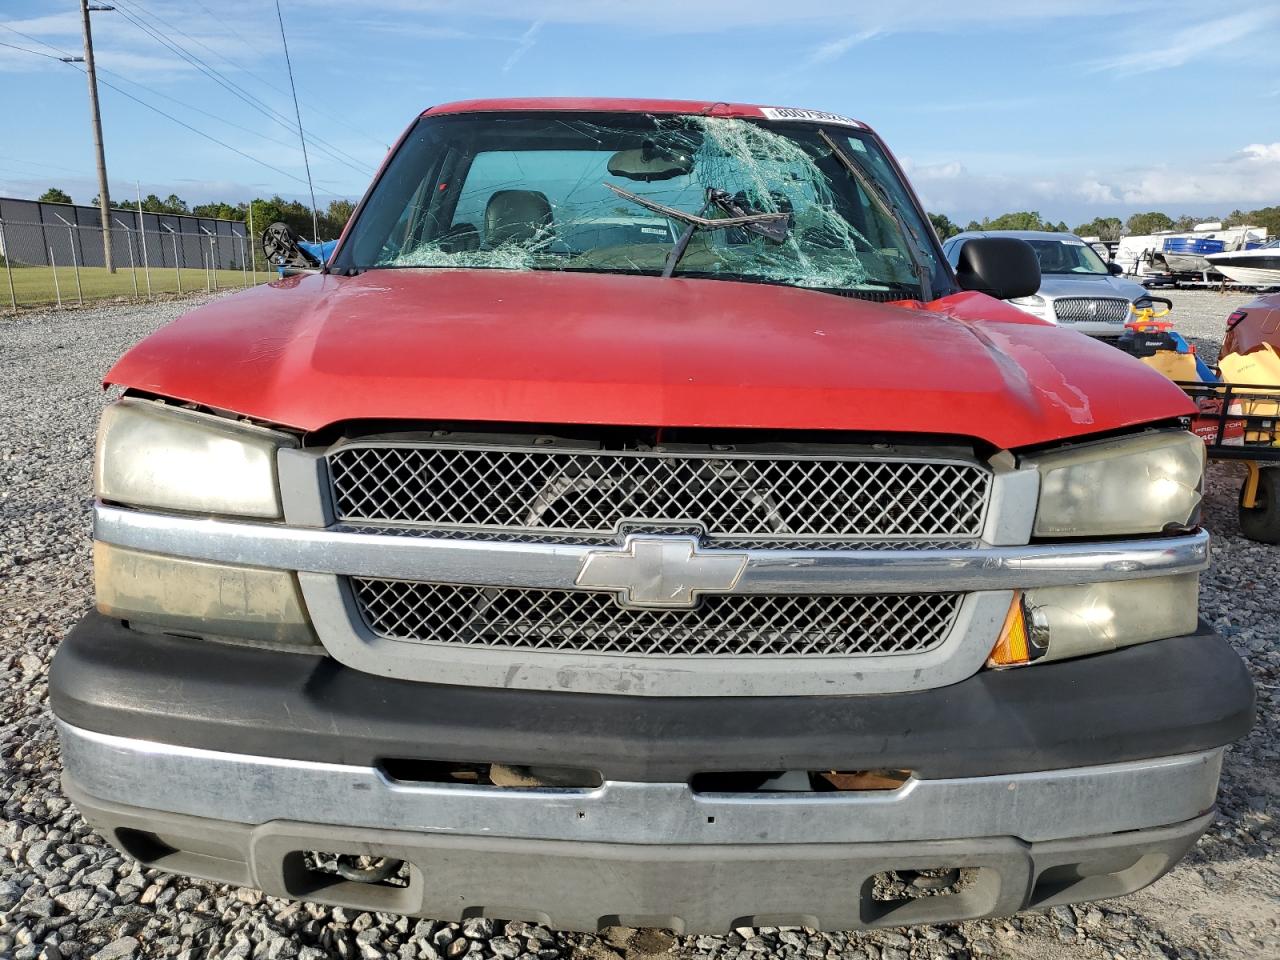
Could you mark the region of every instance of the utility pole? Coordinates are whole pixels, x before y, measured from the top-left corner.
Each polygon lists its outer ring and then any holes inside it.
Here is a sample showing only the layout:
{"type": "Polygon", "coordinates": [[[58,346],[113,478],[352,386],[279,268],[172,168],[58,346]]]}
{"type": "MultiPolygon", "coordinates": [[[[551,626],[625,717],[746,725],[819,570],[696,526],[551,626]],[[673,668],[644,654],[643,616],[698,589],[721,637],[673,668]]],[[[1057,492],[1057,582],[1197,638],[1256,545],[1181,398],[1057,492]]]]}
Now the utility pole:
{"type": "Polygon", "coordinates": [[[83,25],[84,57],[89,93],[99,189],[99,201],[102,229],[104,264],[110,273],[115,273],[110,231],[110,206],[96,76],[90,18],[91,12],[115,10],[112,6],[89,4],[88,0],[80,0],[83,25]]]}

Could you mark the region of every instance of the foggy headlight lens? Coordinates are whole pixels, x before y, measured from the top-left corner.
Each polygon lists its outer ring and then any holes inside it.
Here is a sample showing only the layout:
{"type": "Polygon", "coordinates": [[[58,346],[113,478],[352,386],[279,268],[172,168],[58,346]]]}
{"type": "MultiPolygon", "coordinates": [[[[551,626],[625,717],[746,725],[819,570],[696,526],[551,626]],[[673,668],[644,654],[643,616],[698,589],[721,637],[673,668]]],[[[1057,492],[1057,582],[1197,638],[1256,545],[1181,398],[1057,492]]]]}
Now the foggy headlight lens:
{"type": "Polygon", "coordinates": [[[1038,295],[1031,295],[1024,297],[1012,298],[1007,302],[1021,307],[1039,310],[1043,308],[1045,304],[1044,298],[1038,295]]]}
{"type": "Polygon", "coordinates": [[[1029,637],[1044,653],[1043,660],[1049,661],[1091,654],[1194,632],[1198,618],[1198,573],[1166,577],[1028,590],[1023,597],[1029,637]]]}
{"type": "Polygon", "coordinates": [[[1192,528],[1198,523],[1205,458],[1204,441],[1187,431],[1167,431],[1088,444],[1031,458],[1041,475],[1041,489],[1033,534],[1043,537],[1105,536],[1159,533],[1171,528],[1192,528]]]}
{"type": "Polygon", "coordinates": [[[1153,578],[1034,589],[1016,595],[996,644],[987,662],[988,667],[1003,668],[1083,656],[1194,632],[1198,621],[1198,573],[1153,578]]]}
{"type": "Polygon", "coordinates": [[[191,512],[275,519],[282,516],[275,466],[277,450],[297,443],[290,435],[145,400],[125,398],[105,409],[99,429],[95,471],[95,488],[99,498],[128,505],[191,512]]]}
{"type": "Polygon", "coordinates": [[[219,637],[275,648],[322,650],[305,614],[296,575],[291,572],[203,562],[144,552],[98,542],[94,543],[94,566],[97,609],[105,615],[175,633],[219,637]]]}

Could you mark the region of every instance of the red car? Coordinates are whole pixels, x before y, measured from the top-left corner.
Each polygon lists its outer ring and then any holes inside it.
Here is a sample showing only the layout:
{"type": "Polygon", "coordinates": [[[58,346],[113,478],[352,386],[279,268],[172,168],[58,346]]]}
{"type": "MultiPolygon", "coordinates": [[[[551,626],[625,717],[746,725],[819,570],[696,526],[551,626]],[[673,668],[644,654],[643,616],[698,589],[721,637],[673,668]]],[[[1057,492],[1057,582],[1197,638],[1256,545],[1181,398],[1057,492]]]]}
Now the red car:
{"type": "Polygon", "coordinates": [[[96,462],[96,604],[60,647],[50,677],[70,798],[115,845],[146,865],[359,909],[439,916],[532,919],[562,928],[652,925],[693,932],[762,924],[838,928],[955,920],[1125,894],[1156,880],[1211,823],[1223,749],[1252,725],[1253,686],[1232,648],[1197,617],[1197,578],[1210,559],[1199,519],[1204,445],[1183,426],[1193,407],[1179,388],[1121,352],[999,302],[1038,289],[1036,255],[1017,238],[972,239],[953,271],[892,154],[866,124],[828,112],[709,101],[485,100],[431,108],[414,121],[391,154],[324,268],[202,306],[131,349],[106,378],[124,393],[103,415],[96,462]]]}
{"type": "Polygon", "coordinates": [[[1247,353],[1267,342],[1280,351],[1280,293],[1270,293],[1262,296],[1232,312],[1227,320],[1227,328],[1219,354],[1220,358],[1232,353],[1247,353]]]}

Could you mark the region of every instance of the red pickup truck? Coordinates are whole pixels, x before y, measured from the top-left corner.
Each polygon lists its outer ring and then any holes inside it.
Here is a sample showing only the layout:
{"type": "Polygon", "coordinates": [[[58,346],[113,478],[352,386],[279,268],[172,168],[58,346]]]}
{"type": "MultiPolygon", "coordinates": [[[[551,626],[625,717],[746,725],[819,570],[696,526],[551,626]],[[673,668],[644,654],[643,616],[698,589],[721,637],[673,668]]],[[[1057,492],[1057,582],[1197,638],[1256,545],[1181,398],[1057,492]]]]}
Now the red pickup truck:
{"type": "Polygon", "coordinates": [[[94,513],[96,604],[60,647],[50,676],[70,798],[117,847],[148,865],[299,898],[440,918],[491,916],[582,929],[621,924],[706,932],[756,924],[843,928],[947,921],[1125,894],[1167,872],[1211,822],[1224,746],[1250,729],[1254,690],[1240,659],[1197,615],[1197,578],[1210,559],[1200,516],[1204,445],[1185,428],[1192,405],[1177,387],[1121,352],[999,302],[1037,289],[1035,254],[1016,238],[975,239],[952,269],[892,154],[864,123],[821,111],[684,101],[497,100],[429,108],[399,140],[326,266],[193,310],[126,353],[106,379],[122,391],[100,423],[94,513]]]}

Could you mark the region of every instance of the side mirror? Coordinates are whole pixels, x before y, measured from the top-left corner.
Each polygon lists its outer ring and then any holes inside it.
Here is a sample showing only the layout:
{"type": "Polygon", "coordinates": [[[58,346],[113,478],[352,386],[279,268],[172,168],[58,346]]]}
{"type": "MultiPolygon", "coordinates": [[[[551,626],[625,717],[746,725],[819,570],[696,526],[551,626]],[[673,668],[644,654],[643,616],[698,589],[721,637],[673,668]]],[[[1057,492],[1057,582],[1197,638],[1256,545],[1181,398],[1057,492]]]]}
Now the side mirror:
{"type": "Polygon", "coordinates": [[[1108,261],[1107,266],[1111,275],[1119,275],[1123,274],[1124,270],[1120,264],[1113,261],[1108,261]]]}
{"type": "Polygon", "coordinates": [[[1039,290],[1041,282],[1039,261],[1033,248],[1024,240],[1008,237],[984,237],[969,240],[962,245],[956,270],[957,279],[963,289],[985,293],[999,299],[1011,299],[1030,296],[1039,290]]]}

